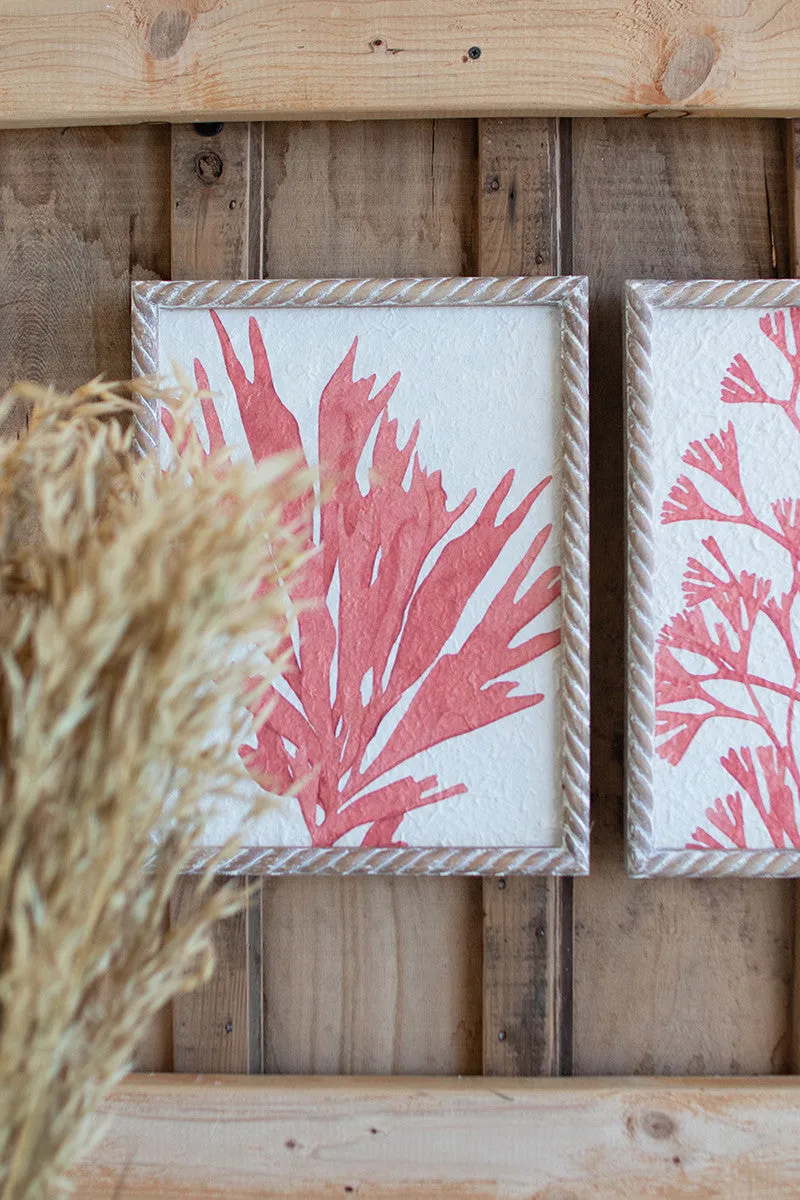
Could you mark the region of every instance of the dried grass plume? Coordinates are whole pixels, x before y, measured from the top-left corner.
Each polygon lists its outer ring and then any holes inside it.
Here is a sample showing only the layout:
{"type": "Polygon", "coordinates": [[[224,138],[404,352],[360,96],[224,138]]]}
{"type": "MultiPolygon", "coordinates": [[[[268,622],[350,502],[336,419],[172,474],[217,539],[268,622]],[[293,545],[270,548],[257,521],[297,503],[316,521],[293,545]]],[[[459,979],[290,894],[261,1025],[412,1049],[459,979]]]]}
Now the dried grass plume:
{"type": "Polygon", "coordinates": [[[297,560],[297,545],[282,519],[286,504],[309,487],[285,458],[253,467],[205,459],[180,414],[172,437],[176,452],[168,469],[131,453],[129,388],[95,383],[65,397],[21,384],[3,400],[0,424],[22,405],[32,406],[25,429],[0,443],[0,941],[0,1195],[6,1200],[49,1196],[93,1133],[92,1116],[114,1083],[128,1071],[138,1037],[165,1001],[209,976],[211,924],[241,903],[241,894],[202,887],[203,904],[167,929],[165,919],[177,878],[196,848],[207,799],[226,795],[242,771],[229,751],[241,741],[242,693],[253,675],[272,681],[287,628],[286,580],[297,560]]]}

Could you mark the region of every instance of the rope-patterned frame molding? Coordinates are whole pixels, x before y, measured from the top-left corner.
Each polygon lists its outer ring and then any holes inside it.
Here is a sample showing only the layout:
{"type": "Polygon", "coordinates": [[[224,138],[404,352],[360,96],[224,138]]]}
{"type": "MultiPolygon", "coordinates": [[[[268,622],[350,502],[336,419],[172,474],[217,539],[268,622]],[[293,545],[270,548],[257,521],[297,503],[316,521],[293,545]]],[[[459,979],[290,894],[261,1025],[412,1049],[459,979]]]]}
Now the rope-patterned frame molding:
{"type": "Polygon", "coordinates": [[[800,304],[800,284],[796,281],[734,281],[700,280],[688,282],[628,282],[626,299],[627,403],[626,426],[627,491],[627,624],[626,647],[627,722],[626,753],[627,861],[630,876],[800,876],[800,851],[767,849],[740,850],[668,849],[654,845],[652,764],[655,751],[655,628],[653,610],[654,588],[654,504],[652,422],[654,399],[652,376],[652,318],[655,308],[777,308],[800,304]]]}
{"type": "MultiPolygon", "coordinates": [[[[588,872],[589,818],[589,550],[588,289],[584,278],[469,278],[366,280],[157,282],[136,282],[132,287],[133,369],[135,378],[158,374],[160,308],[211,308],[362,306],[550,305],[560,309],[562,384],[562,510],[560,559],[562,576],[562,729],[561,760],[563,816],[561,845],[553,847],[465,848],[281,848],[246,847],[222,862],[212,849],[195,857],[191,869],[201,871],[213,860],[220,872],[284,874],[295,873],[332,874],[373,873],[451,875],[584,874],[588,872]]],[[[146,452],[157,445],[158,413],[144,399],[136,433],[139,447],[146,452]]]]}

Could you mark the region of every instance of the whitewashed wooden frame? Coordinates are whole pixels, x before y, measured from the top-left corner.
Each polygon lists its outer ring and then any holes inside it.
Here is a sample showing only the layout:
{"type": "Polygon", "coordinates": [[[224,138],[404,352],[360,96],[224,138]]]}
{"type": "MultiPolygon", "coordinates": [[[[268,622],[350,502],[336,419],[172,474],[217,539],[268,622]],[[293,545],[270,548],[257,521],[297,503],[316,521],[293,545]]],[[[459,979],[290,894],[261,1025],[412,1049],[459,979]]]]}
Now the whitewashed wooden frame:
{"type": "Polygon", "coordinates": [[[702,280],[686,282],[629,281],[626,299],[627,404],[626,421],[627,495],[627,580],[626,685],[627,694],[626,753],[627,861],[629,875],[636,877],[659,875],[722,876],[800,876],[800,849],[674,849],[657,846],[653,832],[653,765],[655,754],[655,650],[658,631],[654,614],[654,525],[658,517],[654,487],[653,411],[654,407],[652,330],[655,310],[662,308],[771,310],[800,305],[800,283],[793,281],[734,281],[702,280]]]}
{"type": "MultiPolygon", "coordinates": [[[[289,873],[542,874],[585,874],[588,870],[589,768],[588,375],[587,282],[583,278],[520,278],[506,279],[468,278],[367,280],[162,282],[135,283],[132,290],[133,368],[135,377],[156,375],[159,362],[159,311],[166,308],[348,307],[554,305],[560,313],[562,429],[561,544],[560,548],[562,633],[561,712],[562,841],[560,846],[491,848],[376,848],[246,847],[217,868],[232,873],[285,874],[289,873]]],[[[158,415],[144,400],[136,434],[141,448],[146,451],[157,445],[158,415]]],[[[202,871],[215,852],[198,853],[191,868],[202,871]]]]}

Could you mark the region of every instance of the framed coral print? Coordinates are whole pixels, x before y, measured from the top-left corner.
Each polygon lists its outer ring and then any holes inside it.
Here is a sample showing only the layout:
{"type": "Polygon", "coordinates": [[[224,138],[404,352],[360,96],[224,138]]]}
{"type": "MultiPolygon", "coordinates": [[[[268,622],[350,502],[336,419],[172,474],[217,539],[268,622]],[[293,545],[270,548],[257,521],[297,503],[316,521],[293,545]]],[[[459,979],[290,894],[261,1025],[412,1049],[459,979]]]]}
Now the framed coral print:
{"type": "Polygon", "coordinates": [[[800,875],[800,284],[780,281],[748,282],[699,281],[684,283],[631,283],[627,295],[627,462],[628,478],[627,789],[629,870],[635,875],[800,875]]]}
{"type": "MultiPolygon", "coordinates": [[[[304,536],[311,558],[302,572],[289,666],[270,697],[269,715],[237,752],[247,772],[246,786],[286,797],[245,829],[245,845],[228,869],[251,872],[585,873],[588,863],[588,474],[587,297],[584,279],[485,279],[172,282],[133,285],[134,371],[163,378],[181,370],[210,395],[196,419],[200,441],[258,461],[277,451],[293,451],[316,472],[315,498],[304,536]]],[[[137,436],[151,452],[160,452],[162,414],[143,403],[137,436]]],[[[210,847],[221,845],[241,821],[241,801],[233,800],[206,835],[210,847]]]]}

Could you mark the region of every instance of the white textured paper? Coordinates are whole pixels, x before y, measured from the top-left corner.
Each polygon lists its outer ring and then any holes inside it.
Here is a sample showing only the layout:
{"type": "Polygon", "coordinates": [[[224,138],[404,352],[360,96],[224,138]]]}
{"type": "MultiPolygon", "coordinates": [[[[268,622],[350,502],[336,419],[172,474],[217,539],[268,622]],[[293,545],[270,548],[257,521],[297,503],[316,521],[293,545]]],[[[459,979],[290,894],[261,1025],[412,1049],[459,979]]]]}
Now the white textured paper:
{"type": "MultiPolygon", "coordinates": [[[[554,476],[470,599],[442,654],[457,651],[544,524],[556,526],[521,590],[558,559],[560,499],[560,313],[553,307],[499,307],[221,310],[219,314],[248,377],[252,378],[253,361],[248,342],[248,319],[257,317],[278,395],[297,420],[307,461],[316,466],[318,411],[321,394],[357,336],[354,379],[377,375],[373,395],[399,370],[401,379],[388,404],[388,415],[399,422],[398,445],[403,445],[419,420],[418,465],[430,472],[440,469],[450,511],[474,487],[478,496],[443,541],[442,546],[469,527],[502,477],[513,467],[515,478],[497,520],[502,520],[545,475],[554,476]]],[[[410,845],[430,847],[555,846],[561,843],[559,703],[559,647],[501,677],[516,680],[518,694],[545,693],[541,703],[418,753],[385,774],[379,784],[436,775],[440,789],[462,784],[467,792],[406,813],[393,838],[410,845]]],[[[227,444],[246,448],[240,413],[209,311],[162,309],[159,318],[160,371],[168,377],[174,364],[191,377],[196,357],[206,369],[227,444]]],[[[288,799],[248,831],[247,844],[261,846],[304,846],[312,843],[296,800],[288,799]]],[[[241,820],[241,806],[233,800],[206,833],[207,844],[219,844],[241,820]]],[[[374,757],[412,701],[423,677],[384,720],[369,751],[374,757]]],[[[558,599],[511,643],[560,625],[558,599]]],[[[336,844],[360,846],[365,826],[347,832],[336,844]]],[[[426,560],[420,579],[430,572],[441,546],[426,560]]],[[[334,613],[338,602],[335,583],[328,601],[334,613]]],[[[362,491],[369,486],[362,462],[362,491]]],[[[280,692],[291,700],[291,691],[282,683],[280,692]]]]}
{"type": "MultiPolygon", "coordinates": [[[[794,378],[790,364],[759,327],[765,312],[753,309],[655,309],[653,313],[654,538],[655,542],[654,621],[657,633],[687,605],[683,587],[689,559],[695,558],[725,574],[701,542],[712,535],[737,579],[745,572],[770,582],[769,595],[778,600],[792,585],[791,556],[766,533],[743,521],[689,520],[663,524],[663,506],[679,476],[686,474],[716,510],[742,518],[741,505],[718,483],[681,460],[691,442],[733,427],[737,445],[741,481],[754,518],[778,532],[772,502],[800,496],[800,436],[783,410],[773,403],[723,403],[722,384],[737,355],[742,354],[773,398],[790,397],[794,378]]],[[[675,849],[697,844],[696,829],[703,829],[725,849],[738,848],[710,819],[708,809],[719,800],[739,797],[746,848],[792,847],[788,833],[773,836],[745,788],[725,768],[720,759],[749,750],[754,762],[757,787],[766,805],[770,803],[768,782],[758,758],[758,748],[782,745],[793,755],[798,744],[794,707],[772,687],[797,687],[790,656],[775,627],[762,610],[748,629],[747,675],[767,679],[770,687],[719,679],[709,682],[708,693],[755,720],[718,716],[706,720],[677,764],[656,756],[653,771],[653,849],[675,849]]],[[[701,606],[712,640],[718,643],[721,628],[735,649],[737,638],[716,606],[708,600],[701,606]]],[[[716,671],[707,658],[678,650],[675,657],[694,675],[716,671]]],[[[797,811],[796,787],[787,771],[790,805],[797,811]]],[[[692,712],[692,701],[672,704],[673,710],[692,712]]],[[[797,611],[791,611],[791,624],[797,637],[797,611]]],[[[695,712],[709,712],[699,699],[695,712]]],[[[796,348],[789,329],[789,350],[796,348]]]]}

